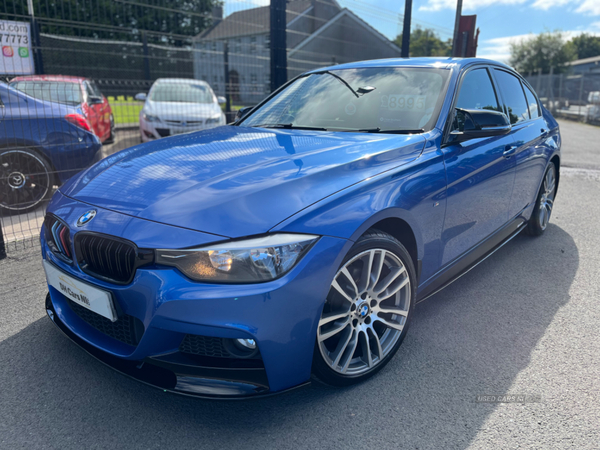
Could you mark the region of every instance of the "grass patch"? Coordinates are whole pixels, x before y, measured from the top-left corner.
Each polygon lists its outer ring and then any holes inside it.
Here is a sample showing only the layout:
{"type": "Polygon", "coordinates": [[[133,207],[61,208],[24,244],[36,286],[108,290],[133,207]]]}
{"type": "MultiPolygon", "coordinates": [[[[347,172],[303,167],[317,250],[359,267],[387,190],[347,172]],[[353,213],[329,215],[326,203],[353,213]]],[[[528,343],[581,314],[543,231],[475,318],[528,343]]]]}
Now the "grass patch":
{"type": "Polygon", "coordinates": [[[117,96],[119,97],[108,97],[108,100],[112,109],[116,125],[123,124],[139,123],[139,114],[145,103],[137,101],[132,97],[117,96]]]}

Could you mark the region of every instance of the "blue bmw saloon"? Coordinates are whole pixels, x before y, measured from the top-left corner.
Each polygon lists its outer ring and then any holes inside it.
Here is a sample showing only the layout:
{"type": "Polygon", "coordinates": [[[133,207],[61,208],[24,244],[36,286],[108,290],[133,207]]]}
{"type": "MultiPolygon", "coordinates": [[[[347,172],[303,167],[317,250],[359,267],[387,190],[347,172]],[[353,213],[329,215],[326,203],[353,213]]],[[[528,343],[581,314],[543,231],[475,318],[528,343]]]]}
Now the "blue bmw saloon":
{"type": "Polygon", "coordinates": [[[313,377],[331,385],[349,385],[370,378],[389,362],[403,341],[416,303],[439,291],[522,231],[538,237],[547,229],[558,185],[561,141],[557,123],[540,102],[530,85],[508,66],[483,59],[422,59],[366,61],[311,71],[292,80],[255,107],[243,111],[233,125],[173,137],[129,148],[105,159],[72,178],[52,198],[41,234],[42,254],[49,287],[46,305],[48,316],[71,339],[101,361],[134,378],[167,391],[214,398],[252,397],[280,392],[305,384],[313,377]]]}

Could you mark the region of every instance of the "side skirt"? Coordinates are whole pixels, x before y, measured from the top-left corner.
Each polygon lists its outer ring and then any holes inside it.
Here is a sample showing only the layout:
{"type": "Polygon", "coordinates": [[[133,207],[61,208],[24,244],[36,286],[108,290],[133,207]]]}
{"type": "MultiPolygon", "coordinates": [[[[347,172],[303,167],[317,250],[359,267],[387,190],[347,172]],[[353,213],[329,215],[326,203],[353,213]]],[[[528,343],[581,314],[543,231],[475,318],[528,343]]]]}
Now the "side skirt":
{"type": "Polygon", "coordinates": [[[421,302],[434,295],[467,273],[497,251],[521,232],[526,222],[522,217],[518,217],[501,229],[496,233],[478,245],[472,250],[466,254],[458,258],[456,261],[436,275],[433,281],[417,294],[417,303],[421,302]]]}

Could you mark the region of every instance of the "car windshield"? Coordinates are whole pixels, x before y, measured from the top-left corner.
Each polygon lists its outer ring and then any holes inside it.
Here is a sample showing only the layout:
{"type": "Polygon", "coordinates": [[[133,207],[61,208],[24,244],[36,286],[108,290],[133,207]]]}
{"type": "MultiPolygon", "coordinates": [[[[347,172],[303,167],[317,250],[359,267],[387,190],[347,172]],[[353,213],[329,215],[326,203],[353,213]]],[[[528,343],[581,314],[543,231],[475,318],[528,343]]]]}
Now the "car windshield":
{"type": "Polygon", "coordinates": [[[213,103],[213,95],[208,86],[198,84],[174,83],[158,83],[151,90],[149,98],[153,101],[158,102],[196,103],[213,103]]]}
{"type": "Polygon", "coordinates": [[[38,99],[74,106],[81,104],[83,101],[81,89],[79,84],[74,82],[61,82],[39,81],[18,81],[10,84],[10,86],[38,99]]]}
{"type": "Polygon", "coordinates": [[[298,128],[344,131],[379,132],[418,132],[433,128],[442,102],[449,71],[444,69],[414,68],[364,68],[323,71],[300,77],[263,105],[255,112],[241,122],[240,126],[265,127],[298,128]]]}

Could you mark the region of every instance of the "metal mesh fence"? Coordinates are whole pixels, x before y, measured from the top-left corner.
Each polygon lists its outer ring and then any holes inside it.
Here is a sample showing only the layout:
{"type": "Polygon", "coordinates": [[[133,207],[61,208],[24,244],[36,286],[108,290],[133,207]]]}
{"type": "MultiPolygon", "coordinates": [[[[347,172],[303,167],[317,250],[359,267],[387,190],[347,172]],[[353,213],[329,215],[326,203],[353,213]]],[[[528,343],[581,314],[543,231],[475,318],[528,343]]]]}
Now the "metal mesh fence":
{"type": "MultiPolygon", "coordinates": [[[[0,67],[0,98],[2,102],[0,128],[0,236],[7,251],[11,253],[36,244],[48,200],[59,187],[95,162],[123,149],[176,134],[199,131],[231,122],[240,108],[258,103],[282,82],[312,68],[361,60],[400,56],[400,48],[389,39],[401,32],[402,15],[366,4],[359,0],[347,0],[343,5],[334,0],[250,0],[246,1],[184,0],[0,0],[0,39],[3,52],[0,67]]],[[[443,39],[451,37],[452,29],[436,29],[443,39]]]]}
{"type": "Polygon", "coordinates": [[[542,74],[526,76],[526,78],[536,91],[543,103],[555,116],[577,120],[589,123],[600,124],[600,72],[584,72],[577,74],[542,74]]]}

